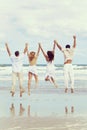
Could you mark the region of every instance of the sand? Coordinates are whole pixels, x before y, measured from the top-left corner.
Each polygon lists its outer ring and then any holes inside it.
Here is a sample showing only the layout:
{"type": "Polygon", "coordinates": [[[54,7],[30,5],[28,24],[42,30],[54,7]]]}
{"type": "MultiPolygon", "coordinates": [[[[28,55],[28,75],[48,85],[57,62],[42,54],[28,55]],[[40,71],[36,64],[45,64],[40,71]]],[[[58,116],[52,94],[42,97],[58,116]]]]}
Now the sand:
{"type": "Polygon", "coordinates": [[[0,123],[0,130],[86,130],[87,128],[87,119],[79,117],[72,117],[74,118],[68,117],[58,117],[60,118],[56,117],[58,118],[54,117],[35,117],[25,118],[27,117],[23,118],[25,117],[18,118],[20,117],[16,118],[18,117],[14,118],[6,118],[1,120],[0,123]]]}
{"type": "Polygon", "coordinates": [[[47,88],[48,89],[40,88],[42,89],[38,88],[37,89],[33,89],[31,90],[31,94],[29,97],[26,92],[20,99],[19,95],[19,91],[17,91],[14,97],[11,97],[10,92],[9,94],[9,89],[1,89],[0,92],[0,130],[86,130],[87,128],[87,106],[86,101],[87,103],[87,99],[86,88],[83,92],[82,89],[76,89],[75,93],[73,94],[69,93],[65,94],[63,89],[47,88]]]}

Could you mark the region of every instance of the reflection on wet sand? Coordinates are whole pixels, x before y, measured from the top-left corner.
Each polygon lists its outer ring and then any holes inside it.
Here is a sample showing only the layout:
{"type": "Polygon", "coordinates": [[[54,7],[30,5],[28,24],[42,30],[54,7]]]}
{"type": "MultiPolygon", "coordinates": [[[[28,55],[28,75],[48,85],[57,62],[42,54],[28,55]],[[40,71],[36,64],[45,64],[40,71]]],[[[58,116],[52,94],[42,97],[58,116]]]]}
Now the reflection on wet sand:
{"type": "MultiPolygon", "coordinates": [[[[10,112],[12,116],[16,116],[17,114],[15,108],[14,103],[12,103],[10,108],[10,112]]],[[[22,103],[20,103],[19,110],[19,116],[23,116],[25,112],[26,109],[23,107],[22,103]]],[[[28,105],[27,114],[29,117],[30,115],[30,105],[28,105]]]]}
{"type": "Polygon", "coordinates": [[[11,115],[14,116],[15,116],[15,108],[13,103],[12,102],[10,109],[11,115]]]}
{"type": "Polygon", "coordinates": [[[69,112],[69,109],[66,105],[65,108],[65,112],[66,114],[70,113],[74,113],[74,106],[71,106],[71,107],[69,112]]]}
{"type": "Polygon", "coordinates": [[[30,117],[30,105],[28,105],[28,117],[30,117]]]}
{"type": "Polygon", "coordinates": [[[22,116],[25,110],[25,109],[20,102],[20,107],[19,116],[22,116]]]}
{"type": "MultiPolygon", "coordinates": [[[[15,103],[12,103],[10,108],[10,112],[12,116],[17,116],[17,112],[19,111],[18,115],[20,116],[24,116],[24,115],[26,112],[28,117],[29,117],[33,114],[30,113],[30,105],[28,105],[25,109],[22,104],[21,102],[19,105],[19,110],[16,110],[15,106],[16,107],[14,104],[15,103]]],[[[71,107],[65,106],[65,110],[64,108],[65,111],[65,115],[66,114],[74,113],[74,106],[72,105],[71,107]]],[[[57,111],[57,112],[55,110],[55,112],[51,111],[50,113],[52,116],[54,112],[54,116],[56,112],[57,113],[58,111],[58,108],[57,111]]],[[[36,114],[38,118],[38,111],[35,111],[34,115],[36,118],[36,114]]],[[[43,111],[44,111],[44,110],[43,109],[43,111]]]]}
{"type": "MultiPolygon", "coordinates": [[[[15,108],[14,103],[12,103],[10,109],[11,114],[12,116],[16,116],[16,112],[15,108]]],[[[23,103],[20,103],[19,114],[19,116],[22,116],[24,114],[25,110],[25,109],[22,104],[23,103]]]]}

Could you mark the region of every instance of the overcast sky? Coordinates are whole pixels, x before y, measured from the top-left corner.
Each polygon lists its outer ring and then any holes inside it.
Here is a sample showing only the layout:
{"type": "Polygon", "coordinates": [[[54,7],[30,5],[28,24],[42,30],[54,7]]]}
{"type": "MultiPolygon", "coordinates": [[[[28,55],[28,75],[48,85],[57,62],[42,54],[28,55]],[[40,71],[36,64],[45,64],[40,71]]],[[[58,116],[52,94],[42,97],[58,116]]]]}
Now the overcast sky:
{"type": "MultiPolygon", "coordinates": [[[[76,35],[77,39],[77,46],[74,57],[73,62],[73,64],[87,64],[87,0],[79,1],[81,0],[0,0],[0,64],[5,63],[11,63],[6,51],[5,46],[5,42],[8,42],[12,53],[16,50],[20,50],[22,52],[24,48],[25,43],[28,42],[29,44],[29,49],[32,50],[37,51],[38,46],[38,42],[41,42],[44,50],[46,51],[52,49],[54,39],[56,39],[64,48],[66,44],[68,44],[72,45],[73,43],[73,35],[76,35]]],[[[63,64],[63,54],[56,47],[55,59],[55,63],[58,64],[63,64]]],[[[42,54],[41,52],[38,60],[38,64],[41,63],[46,63],[42,54]]],[[[23,62],[27,63],[27,59],[23,62]]]]}

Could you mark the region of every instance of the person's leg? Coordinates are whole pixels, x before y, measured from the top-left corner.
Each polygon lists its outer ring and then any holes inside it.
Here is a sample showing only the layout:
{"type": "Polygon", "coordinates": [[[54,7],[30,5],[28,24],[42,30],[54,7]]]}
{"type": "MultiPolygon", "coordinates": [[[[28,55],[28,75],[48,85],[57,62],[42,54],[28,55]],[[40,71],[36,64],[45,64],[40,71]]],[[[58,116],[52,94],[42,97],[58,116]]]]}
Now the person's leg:
{"type": "Polygon", "coordinates": [[[12,95],[13,97],[15,93],[15,88],[17,76],[18,75],[14,72],[12,72],[12,87],[10,93],[11,91],[12,95]]]}
{"type": "Polygon", "coordinates": [[[19,73],[17,73],[19,84],[20,91],[24,91],[23,84],[23,73],[21,72],[19,73]]]}
{"type": "Polygon", "coordinates": [[[38,75],[35,75],[34,73],[35,83],[35,89],[38,85],[38,75]]]}
{"type": "Polygon", "coordinates": [[[32,73],[29,72],[28,75],[28,95],[30,95],[30,87],[32,79],[32,73]]]}
{"type": "Polygon", "coordinates": [[[75,92],[74,91],[74,74],[72,65],[71,64],[69,71],[70,80],[71,84],[71,93],[75,92]]]}
{"type": "Polygon", "coordinates": [[[57,88],[58,87],[54,79],[55,75],[54,77],[54,74],[49,74],[51,73],[48,74],[47,72],[45,79],[45,81],[49,81],[54,84],[55,87],[57,88]],[[51,77],[51,75],[52,75],[52,76],[51,77]]]}
{"type": "Polygon", "coordinates": [[[20,96],[22,96],[22,93],[26,92],[25,91],[23,87],[23,73],[21,72],[19,73],[17,73],[19,84],[20,92],[20,96]]]}
{"type": "Polygon", "coordinates": [[[46,76],[45,79],[45,81],[50,81],[49,76],[46,76]]]}
{"type": "Polygon", "coordinates": [[[58,86],[55,81],[53,77],[50,77],[50,82],[52,82],[57,89],[58,87],[58,86]]]}
{"type": "Polygon", "coordinates": [[[67,93],[68,89],[68,65],[66,65],[68,64],[64,65],[64,76],[65,88],[65,93],[67,93]]]}

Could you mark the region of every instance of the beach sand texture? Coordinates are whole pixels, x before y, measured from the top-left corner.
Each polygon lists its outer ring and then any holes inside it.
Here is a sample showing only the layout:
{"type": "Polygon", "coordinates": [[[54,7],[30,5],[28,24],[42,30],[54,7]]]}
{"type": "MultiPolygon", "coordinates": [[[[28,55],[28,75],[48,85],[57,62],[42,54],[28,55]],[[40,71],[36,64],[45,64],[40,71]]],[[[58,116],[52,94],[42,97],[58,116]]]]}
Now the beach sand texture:
{"type": "Polygon", "coordinates": [[[23,94],[23,95],[20,99],[19,95],[19,91],[17,91],[14,97],[11,97],[9,90],[1,90],[0,93],[0,130],[86,130],[87,126],[87,105],[86,103],[87,99],[87,95],[83,93],[76,92],[73,94],[69,93],[65,94],[61,89],[57,90],[57,93],[55,93],[55,91],[52,93],[35,93],[35,91],[40,91],[38,87],[37,90],[32,89],[32,91],[31,96],[28,96],[27,93],[23,94]],[[59,94],[58,92],[59,90],[59,94]]]}

